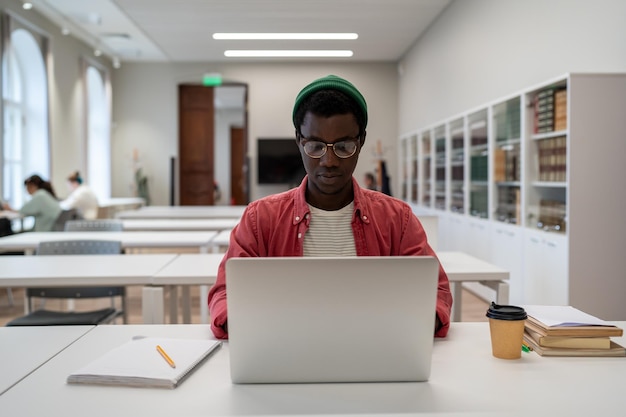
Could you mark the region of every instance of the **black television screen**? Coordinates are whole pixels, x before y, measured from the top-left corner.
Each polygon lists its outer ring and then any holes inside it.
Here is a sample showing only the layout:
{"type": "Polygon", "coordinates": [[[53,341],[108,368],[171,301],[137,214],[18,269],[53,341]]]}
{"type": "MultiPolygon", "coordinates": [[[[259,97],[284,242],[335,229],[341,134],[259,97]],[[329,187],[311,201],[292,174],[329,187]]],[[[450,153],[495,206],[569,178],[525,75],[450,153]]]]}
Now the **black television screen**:
{"type": "Polygon", "coordinates": [[[258,174],[257,176],[259,184],[279,184],[298,185],[304,177],[305,173],[299,149],[294,138],[259,138],[257,144],[258,164],[257,162],[258,174]]]}

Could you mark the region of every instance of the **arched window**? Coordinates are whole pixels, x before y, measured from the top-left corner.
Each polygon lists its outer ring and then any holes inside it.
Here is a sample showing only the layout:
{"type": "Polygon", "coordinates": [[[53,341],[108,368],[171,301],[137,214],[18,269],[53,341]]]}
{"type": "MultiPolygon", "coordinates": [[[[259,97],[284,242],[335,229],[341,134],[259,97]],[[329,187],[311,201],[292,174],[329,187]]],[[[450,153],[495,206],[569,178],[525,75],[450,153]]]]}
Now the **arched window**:
{"type": "Polygon", "coordinates": [[[48,113],[48,86],[46,62],[47,48],[47,38],[33,30],[26,24],[22,23],[7,15],[4,24],[4,53],[2,59],[3,136],[2,143],[2,199],[7,200],[12,207],[20,208],[28,196],[22,184],[25,178],[36,173],[47,179],[50,175],[50,159],[48,113]]]}
{"type": "Polygon", "coordinates": [[[108,91],[108,83],[106,72],[88,63],[84,75],[84,81],[86,86],[87,116],[86,124],[87,128],[87,181],[100,200],[108,199],[111,195],[111,153],[110,130],[110,103],[108,91]]]}

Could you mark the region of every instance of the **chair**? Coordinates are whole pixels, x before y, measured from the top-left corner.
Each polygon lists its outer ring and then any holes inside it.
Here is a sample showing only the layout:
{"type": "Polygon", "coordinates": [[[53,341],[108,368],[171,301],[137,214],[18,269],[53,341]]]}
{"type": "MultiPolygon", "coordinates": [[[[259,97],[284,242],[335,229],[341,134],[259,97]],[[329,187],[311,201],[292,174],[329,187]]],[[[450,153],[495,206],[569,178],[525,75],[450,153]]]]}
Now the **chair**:
{"type": "Polygon", "coordinates": [[[68,209],[61,212],[57,218],[53,227],[53,231],[63,231],[65,228],[65,222],[73,220],[78,220],[82,219],[82,216],[78,210],[74,209],[68,209]]]}
{"type": "Polygon", "coordinates": [[[123,225],[122,221],[116,220],[70,220],[65,223],[65,231],[123,231],[123,225]]]}
{"type": "MultiPolygon", "coordinates": [[[[29,314],[10,321],[6,326],[37,326],[60,325],[94,325],[108,323],[121,316],[123,317],[123,323],[127,322],[126,292],[124,287],[70,287],[60,288],[55,287],[51,288],[26,288],[26,295],[29,314]],[[90,311],[81,312],[48,310],[43,308],[33,311],[32,306],[34,298],[80,299],[91,298],[107,298],[111,297],[111,307],[90,311]],[[115,297],[121,297],[121,309],[115,308],[115,297]]],[[[121,241],[76,240],[60,241],[40,242],[36,254],[43,255],[90,254],[112,255],[121,253],[121,241]]]]}

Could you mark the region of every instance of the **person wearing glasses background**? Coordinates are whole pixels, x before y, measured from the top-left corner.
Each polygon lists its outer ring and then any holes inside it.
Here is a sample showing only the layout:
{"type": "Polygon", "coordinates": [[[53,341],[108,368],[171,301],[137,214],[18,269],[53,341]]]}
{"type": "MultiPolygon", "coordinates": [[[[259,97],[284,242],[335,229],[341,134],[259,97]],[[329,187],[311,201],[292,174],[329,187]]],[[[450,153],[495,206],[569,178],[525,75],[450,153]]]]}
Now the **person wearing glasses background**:
{"type": "MultiPolygon", "coordinates": [[[[228,338],[225,272],[226,261],[232,257],[323,256],[403,256],[436,255],[428,243],[424,228],[406,203],[382,193],[361,188],[353,175],[360,152],[365,142],[368,118],[366,101],[359,91],[348,81],[332,74],[314,81],[302,89],[296,98],[292,118],[295,129],[295,138],[300,151],[306,175],[298,187],[282,193],[268,196],[252,202],[248,205],[239,223],[232,231],[228,249],[221,262],[215,284],[210,288],[208,299],[212,330],[216,338],[228,338]]],[[[435,336],[445,337],[449,329],[452,298],[446,273],[440,265],[436,310],[435,336]]],[[[386,284],[381,276],[381,286],[386,284]]]]}

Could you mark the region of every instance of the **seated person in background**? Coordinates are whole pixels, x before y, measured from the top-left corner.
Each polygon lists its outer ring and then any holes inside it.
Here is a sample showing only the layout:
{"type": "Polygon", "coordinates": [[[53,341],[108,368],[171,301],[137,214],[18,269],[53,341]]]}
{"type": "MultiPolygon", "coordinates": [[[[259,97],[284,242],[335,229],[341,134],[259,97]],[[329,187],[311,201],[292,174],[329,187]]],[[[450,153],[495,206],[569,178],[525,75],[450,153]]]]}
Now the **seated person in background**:
{"type": "MultiPolygon", "coordinates": [[[[436,255],[428,244],[424,229],[408,204],[379,192],[361,189],[353,175],[366,136],[367,110],[365,99],[351,83],[341,78],[331,75],[312,82],[299,93],[296,99],[292,117],[295,128],[295,137],[307,175],[298,188],[256,200],[248,205],[239,223],[232,231],[228,249],[219,267],[216,283],[210,289],[208,299],[212,330],[217,338],[227,338],[227,290],[225,280],[225,262],[232,257],[327,256],[402,256],[436,255]]],[[[440,265],[436,310],[435,336],[444,337],[448,333],[452,300],[447,276],[440,265]]],[[[385,277],[380,277],[381,285],[385,285],[385,277]]]]}
{"type": "Polygon", "coordinates": [[[366,189],[371,190],[377,190],[376,181],[376,179],[373,173],[369,172],[366,172],[364,176],[364,184],[366,189]]]}
{"type": "MultiPolygon", "coordinates": [[[[23,205],[19,212],[25,216],[32,216],[35,218],[34,231],[52,231],[56,221],[62,210],[51,185],[48,181],[43,180],[39,175],[33,175],[24,181],[27,191],[31,195],[31,199],[23,205]]],[[[3,209],[8,210],[16,211],[5,203],[3,209]]]]}
{"type": "Polygon", "coordinates": [[[64,200],[59,203],[64,210],[73,209],[77,209],[84,219],[92,220],[97,218],[99,205],[97,197],[90,187],[83,183],[83,180],[78,171],[76,171],[67,178],[67,183],[70,190],[70,195],[64,200]]]}

